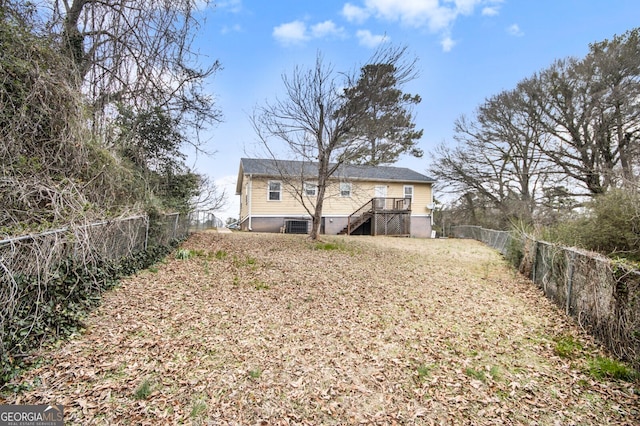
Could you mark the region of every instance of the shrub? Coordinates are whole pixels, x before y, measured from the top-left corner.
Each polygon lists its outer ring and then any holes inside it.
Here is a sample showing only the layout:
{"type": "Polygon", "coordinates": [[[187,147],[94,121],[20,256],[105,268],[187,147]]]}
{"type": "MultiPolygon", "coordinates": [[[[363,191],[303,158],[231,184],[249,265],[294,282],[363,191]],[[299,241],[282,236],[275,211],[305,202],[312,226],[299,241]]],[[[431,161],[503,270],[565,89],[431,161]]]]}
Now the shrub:
{"type": "Polygon", "coordinates": [[[543,237],[549,240],[598,252],[610,256],[617,256],[636,261],[640,260],[640,194],[632,190],[613,189],[606,193],[595,197],[587,206],[587,212],[581,217],[555,226],[543,237]]]}

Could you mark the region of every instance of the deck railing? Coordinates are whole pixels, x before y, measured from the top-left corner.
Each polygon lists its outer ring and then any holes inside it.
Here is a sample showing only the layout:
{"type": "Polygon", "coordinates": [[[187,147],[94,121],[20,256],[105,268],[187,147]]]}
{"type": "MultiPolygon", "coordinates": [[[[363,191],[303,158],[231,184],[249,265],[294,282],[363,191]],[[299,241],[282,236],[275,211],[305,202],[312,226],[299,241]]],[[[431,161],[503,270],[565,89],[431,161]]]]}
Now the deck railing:
{"type": "Polygon", "coordinates": [[[396,198],[380,197],[376,197],[371,200],[373,207],[372,212],[386,211],[390,211],[403,212],[411,211],[411,198],[396,198]]]}
{"type": "Polygon", "coordinates": [[[348,217],[347,234],[350,235],[352,231],[366,221],[367,218],[372,214],[378,212],[411,212],[411,198],[381,197],[374,197],[363,205],[348,217]]]}

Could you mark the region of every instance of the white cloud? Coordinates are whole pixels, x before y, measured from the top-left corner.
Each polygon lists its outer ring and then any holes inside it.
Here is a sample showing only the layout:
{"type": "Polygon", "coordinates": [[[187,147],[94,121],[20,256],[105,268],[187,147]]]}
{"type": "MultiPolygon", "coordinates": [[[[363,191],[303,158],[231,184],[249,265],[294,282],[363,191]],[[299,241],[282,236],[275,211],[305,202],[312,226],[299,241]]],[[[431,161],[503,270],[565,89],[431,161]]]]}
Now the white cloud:
{"type": "Polygon", "coordinates": [[[361,24],[365,22],[369,17],[370,15],[367,9],[356,6],[349,3],[346,3],[343,7],[342,14],[349,22],[353,22],[361,24]]]}
{"type": "Polygon", "coordinates": [[[507,28],[507,32],[511,35],[513,36],[520,37],[524,35],[524,33],[520,28],[518,24],[513,24],[507,28]]]}
{"type": "Polygon", "coordinates": [[[431,32],[440,35],[442,39],[441,44],[445,51],[450,50],[456,43],[451,39],[450,34],[456,20],[461,16],[471,16],[477,8],[484,6],[481,12],[484,16],[494,16],[498,14],[499,6],[504,0],[369,0],[362,0],[363,6],[346,3],[341,13],[350,21],[363,20],[370,16],[374,16],[379,19],[394,22],[398,22],[403,25],[415,28],[426,28],[431,32]]]}
{"type": "Polygon", "coordinates": [[[369,30],[359,30],[356,34],[360,44],[361,45],[371,48],[374,48],[384,41],[388,41],[387,35],[376,35],[372,34],[369,30]]]}
{"type": "Polygon", "coordinates": [[[328,20],[311,26],[311,36],[314,38],[321,38],[331,36],[344,37],[344,28],[338,28],[332,21],[328,20]]]}
{"type": "MultiPolygon", "coordinates": [[[[374,15],[381,19],[392,21],[397,21],[405,25],[418,28],[426,26],[432,31],[439,31],[449,27],[456,17],[458,13],[457,5],[449,6],[440,5],[439,0],[365,0],[367,8],[374,15]]],[[[466,2],[463,7],[468,8],[466,2]]],[[[480,0],[468,0],[475,2],[480,0]]]]}
{"type": "Polygon", "coordinates": [[[449,36],[448,35],[443,37],[440,43],[444,52],[448,52],[452,50],[452,48],[458,43],[449,36]]]}
{"type": "Polygon", "coordinates": [[[454,2],[457,10],[459,14],[466,15],[472,15],[476,6],[482,3],[482,1],[474,0],[455,0],[454,2]]]}
{"type": "Polygon", "coordinates": [[[308,39],[306,23],[297,20],[289,23],[282,24],[274,28],[272,35],[276,40],[285,45],[300,44],[308,39]]]}
{"type": "Polygon", "coordinates": [[[496,6],[489,6],[483,8],[481,14],[484,16],[495,16],[499,14],[499,8],[496,6]]]}
{"type": "Polygon", "coordinates": [[[344,28],[337,27],[335,23],[329,20],[312,25],[309,28],[306,23],[299,20],[288,23],[282,24],[274,28],[272,35],[283,45],[292,45],[301,44],[309,40],[331,37],[337,37],[341,38],[346,36],[344,28]]]}

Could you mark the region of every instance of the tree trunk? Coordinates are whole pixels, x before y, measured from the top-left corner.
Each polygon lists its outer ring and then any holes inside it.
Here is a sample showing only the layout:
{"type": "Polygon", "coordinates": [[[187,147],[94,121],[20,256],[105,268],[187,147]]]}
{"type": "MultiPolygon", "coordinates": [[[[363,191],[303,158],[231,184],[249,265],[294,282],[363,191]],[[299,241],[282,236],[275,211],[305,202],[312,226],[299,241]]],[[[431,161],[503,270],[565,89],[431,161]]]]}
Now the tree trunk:
{"type": "Polygon", "coordinates": [[[71,5],[65,18],[63,23],[62,42],[63,42],[62,49],[63,53],[70,59],[75,66],[75,70],[74,77],[78,77],[77,84],[81,84],[82,79],[84,75],[81,71],[83,68],[83,63],[85,59],[84,41],[84,37],[78,28],[80,17],[84,7],[89,2],[86,0],[74,0],[71,5]]]}
{"type": "MultiPolygon", "coordinates": [[[[323,200],[324,194],[321,199],[320,195],[318,197],[318,203],[314,212],[312,223],[312,228],[310,234],[310,238],[315,241],[319,238],[320,232],[321,222],[322,216],[323,200]]],[[[319,192],[320,193],[320,189],[319,192]]]]}
{"type": "Polygon", "coordinates": [[[315,241],[319,238],[322,218],[323,205],[325,196],[329,170],[329,158],[323,158],[319,160],[318,169],[318,180],[316,204],[313,216],[312,227],[310,234],[310,238],[315,241]]]}

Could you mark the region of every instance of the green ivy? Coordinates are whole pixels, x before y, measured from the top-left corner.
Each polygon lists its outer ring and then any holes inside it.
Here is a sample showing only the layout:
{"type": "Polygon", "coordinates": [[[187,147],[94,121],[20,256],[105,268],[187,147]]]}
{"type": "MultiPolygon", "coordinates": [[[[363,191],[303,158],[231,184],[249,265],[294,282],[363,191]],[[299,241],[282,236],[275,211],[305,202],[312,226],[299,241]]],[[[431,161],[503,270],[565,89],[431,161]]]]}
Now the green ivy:
{"type": "Polygon", "coordinates": [[[180,241],[174,240],[168,245],[151,247],[115,261],[106,261],[100,260],[87,264],[81,263],[72,258],[65,259],[51,273],[45,283],[39,282],[38,277],[33,276],[17,275],[13,277],[20,297],[11,318],[5,319],[0,352],[0,387],[12,380],[24,369],[29,367],[29,355],[37,348],[44,344],[68,337],[83,330],[83,321],[89,312],[100,304],[102,293],[116,286],[121,278],[147,268],[166,256],[180,241]]]}

